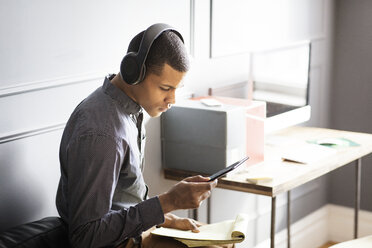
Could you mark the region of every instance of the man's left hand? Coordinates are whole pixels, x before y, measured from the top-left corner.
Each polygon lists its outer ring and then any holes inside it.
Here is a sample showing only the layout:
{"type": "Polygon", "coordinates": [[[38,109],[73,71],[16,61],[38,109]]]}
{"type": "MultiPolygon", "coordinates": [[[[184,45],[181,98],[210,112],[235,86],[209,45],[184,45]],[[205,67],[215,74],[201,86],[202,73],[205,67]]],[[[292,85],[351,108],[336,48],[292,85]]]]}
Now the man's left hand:
{"type": "Polygon", "coordinates": [[[188,218],[182,218],[170,213],[166,213],[168,214],[165,214],[165,222],[159,226],[163,227],[172,228],[183,230],[190,230],[193,232],[199,232],[198,226],[199,227],[203,225],[199,222],[195,220],[188,218]]]}

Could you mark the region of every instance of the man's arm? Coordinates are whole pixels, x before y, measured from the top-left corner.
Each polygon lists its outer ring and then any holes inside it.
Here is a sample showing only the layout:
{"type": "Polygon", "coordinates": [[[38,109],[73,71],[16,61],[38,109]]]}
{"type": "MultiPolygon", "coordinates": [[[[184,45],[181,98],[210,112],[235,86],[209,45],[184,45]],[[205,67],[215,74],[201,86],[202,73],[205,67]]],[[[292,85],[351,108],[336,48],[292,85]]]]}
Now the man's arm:
{"type": "Polygon", "coordinates": [[[186,218],[181,218],[169,213],[174,210],[181,209],[189,209],[198,208],[202,202],[204,200],[210,196],[212,189],[216,187],[217,183],[217,179],[209,183],[209,177],[195,176],[193,177],[189,177],[181,181],[174,186],[167,192],[159,195],[159,199],[161,203],[163,211],[165,213],[165,222],[160,226],[174,228],[184,230],[191,230],[194,232],[199,232],[198,228],[202,224],[192,219],[186,218]]]}
{"type": "Polygon", "coordinates": [[[70,241],[74,247],[100,247],[119,243],[130,237],[136,237],[149,228],[155,225],[163,223],[164,219],[164,215],[158,197],[151,198],[128,209],[124,208],[116,211],[111,210],[112,200],[123,162],[124,154],[128,148],[125,144],[116,142],[113,138],[107,136],[96,134],[82,136],[67,147],[67,160],[68,166],[67,171],[68,185],[67,194],[69,234],[70,241]]]}
{"type": "Polygon", "coordinates": [[[164,213],[167,213],[175,210],[182,209],[191,209],[198,208],[202,202],[204,200],[210,196],[211,190],[217,186],[217,180],[209,182],[209,178],[200,176],[192,176],[194,177],[189,177],[181,181],[175,185],[167,192],[159,195],[159,199],[164,213]]]}

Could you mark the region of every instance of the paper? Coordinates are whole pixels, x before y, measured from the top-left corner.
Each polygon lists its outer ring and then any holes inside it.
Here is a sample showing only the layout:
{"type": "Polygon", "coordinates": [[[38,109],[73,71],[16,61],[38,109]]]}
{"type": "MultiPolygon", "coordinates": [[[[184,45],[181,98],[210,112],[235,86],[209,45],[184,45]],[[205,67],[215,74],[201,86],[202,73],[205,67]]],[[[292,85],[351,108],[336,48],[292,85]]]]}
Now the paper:
{"type": "Polygon", "coordinates": [[[282,157],[283,160],[291,161],[300,163],[307,164],[313,163],[319,160],[327,157],[333,154],[337,153],[337,150],[323,146],[314,144],[306,144],[300,146],[296,148],[287,149],[287,150],[283,152],[282,157]]]}
{"type": "Polygon", "coordinates": [[[245,235],[248,225],[248,216],[245,214],[239,214],[235,220],[229,220],[212,224],[204,225],[199,227],[200,233],[194,233],[190,231],[185,231],[169,228],[158,228],[152,232],[152,234],[162,236],[171,237],[185,244],[189,247],[194,247],[212,245],[237,243],[241,242],[245,239],[245,235]]]}
{"type": "Polygon", "coordinates": [[[273,181],[275,177],[280,176],[283,172],[283,166],[280,162],[282,161],[278,160],[271,163],[266,164],[263,162],[244,168],[233,175],[235,179],[247,181],[251,183],[257,184],[258,183],[264,183],[273,181]]]}
{"type": "Polygon", "coordinates": [[[266,174],[254,174],[252,175],[248,175],[246,178],[247,181],[253,183],[258,183],[269,182],[273,180],[273,176],[266,174]]]}
{"type": "Polygon", "coordinates": [[[215,99],[209,98],[204,98],[206,99],[201,99],[200,102],[209,107],[213,107],[222,106],[222,103],[215,99]]]}

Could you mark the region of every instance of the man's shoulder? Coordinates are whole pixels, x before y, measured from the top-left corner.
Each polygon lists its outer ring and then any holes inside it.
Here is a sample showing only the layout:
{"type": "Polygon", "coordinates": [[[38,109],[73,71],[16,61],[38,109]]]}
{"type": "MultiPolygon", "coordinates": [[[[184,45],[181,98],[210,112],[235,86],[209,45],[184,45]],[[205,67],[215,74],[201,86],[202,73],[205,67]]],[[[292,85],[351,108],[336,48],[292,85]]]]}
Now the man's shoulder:
{"type": "Polygon", "coordinates": [[[99,88],[80,103],[73,112],[68,122],[66,127],[74,132],[74,137],[90,134],[89,135],[97,134],[109,136],[117,140],[121,140],[126,138],[127,127],[130,120],[130,116],[119,109],[116,102],[108,96],[99,88]]]}

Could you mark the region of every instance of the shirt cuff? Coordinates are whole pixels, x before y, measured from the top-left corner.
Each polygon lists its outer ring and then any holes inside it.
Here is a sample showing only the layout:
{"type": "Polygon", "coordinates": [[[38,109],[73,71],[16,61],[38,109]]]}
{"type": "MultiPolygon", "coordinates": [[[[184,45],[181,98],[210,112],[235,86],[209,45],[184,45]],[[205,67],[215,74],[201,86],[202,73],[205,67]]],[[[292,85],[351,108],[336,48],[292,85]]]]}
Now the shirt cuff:
{"type": "Polygon", "coordinates": [[[146,230],[156,225],[158,225],[164,223],[164,214],[158,197],[156,196],[142,202],[137,205],[141,217],[144,230],[146,230]]]}

